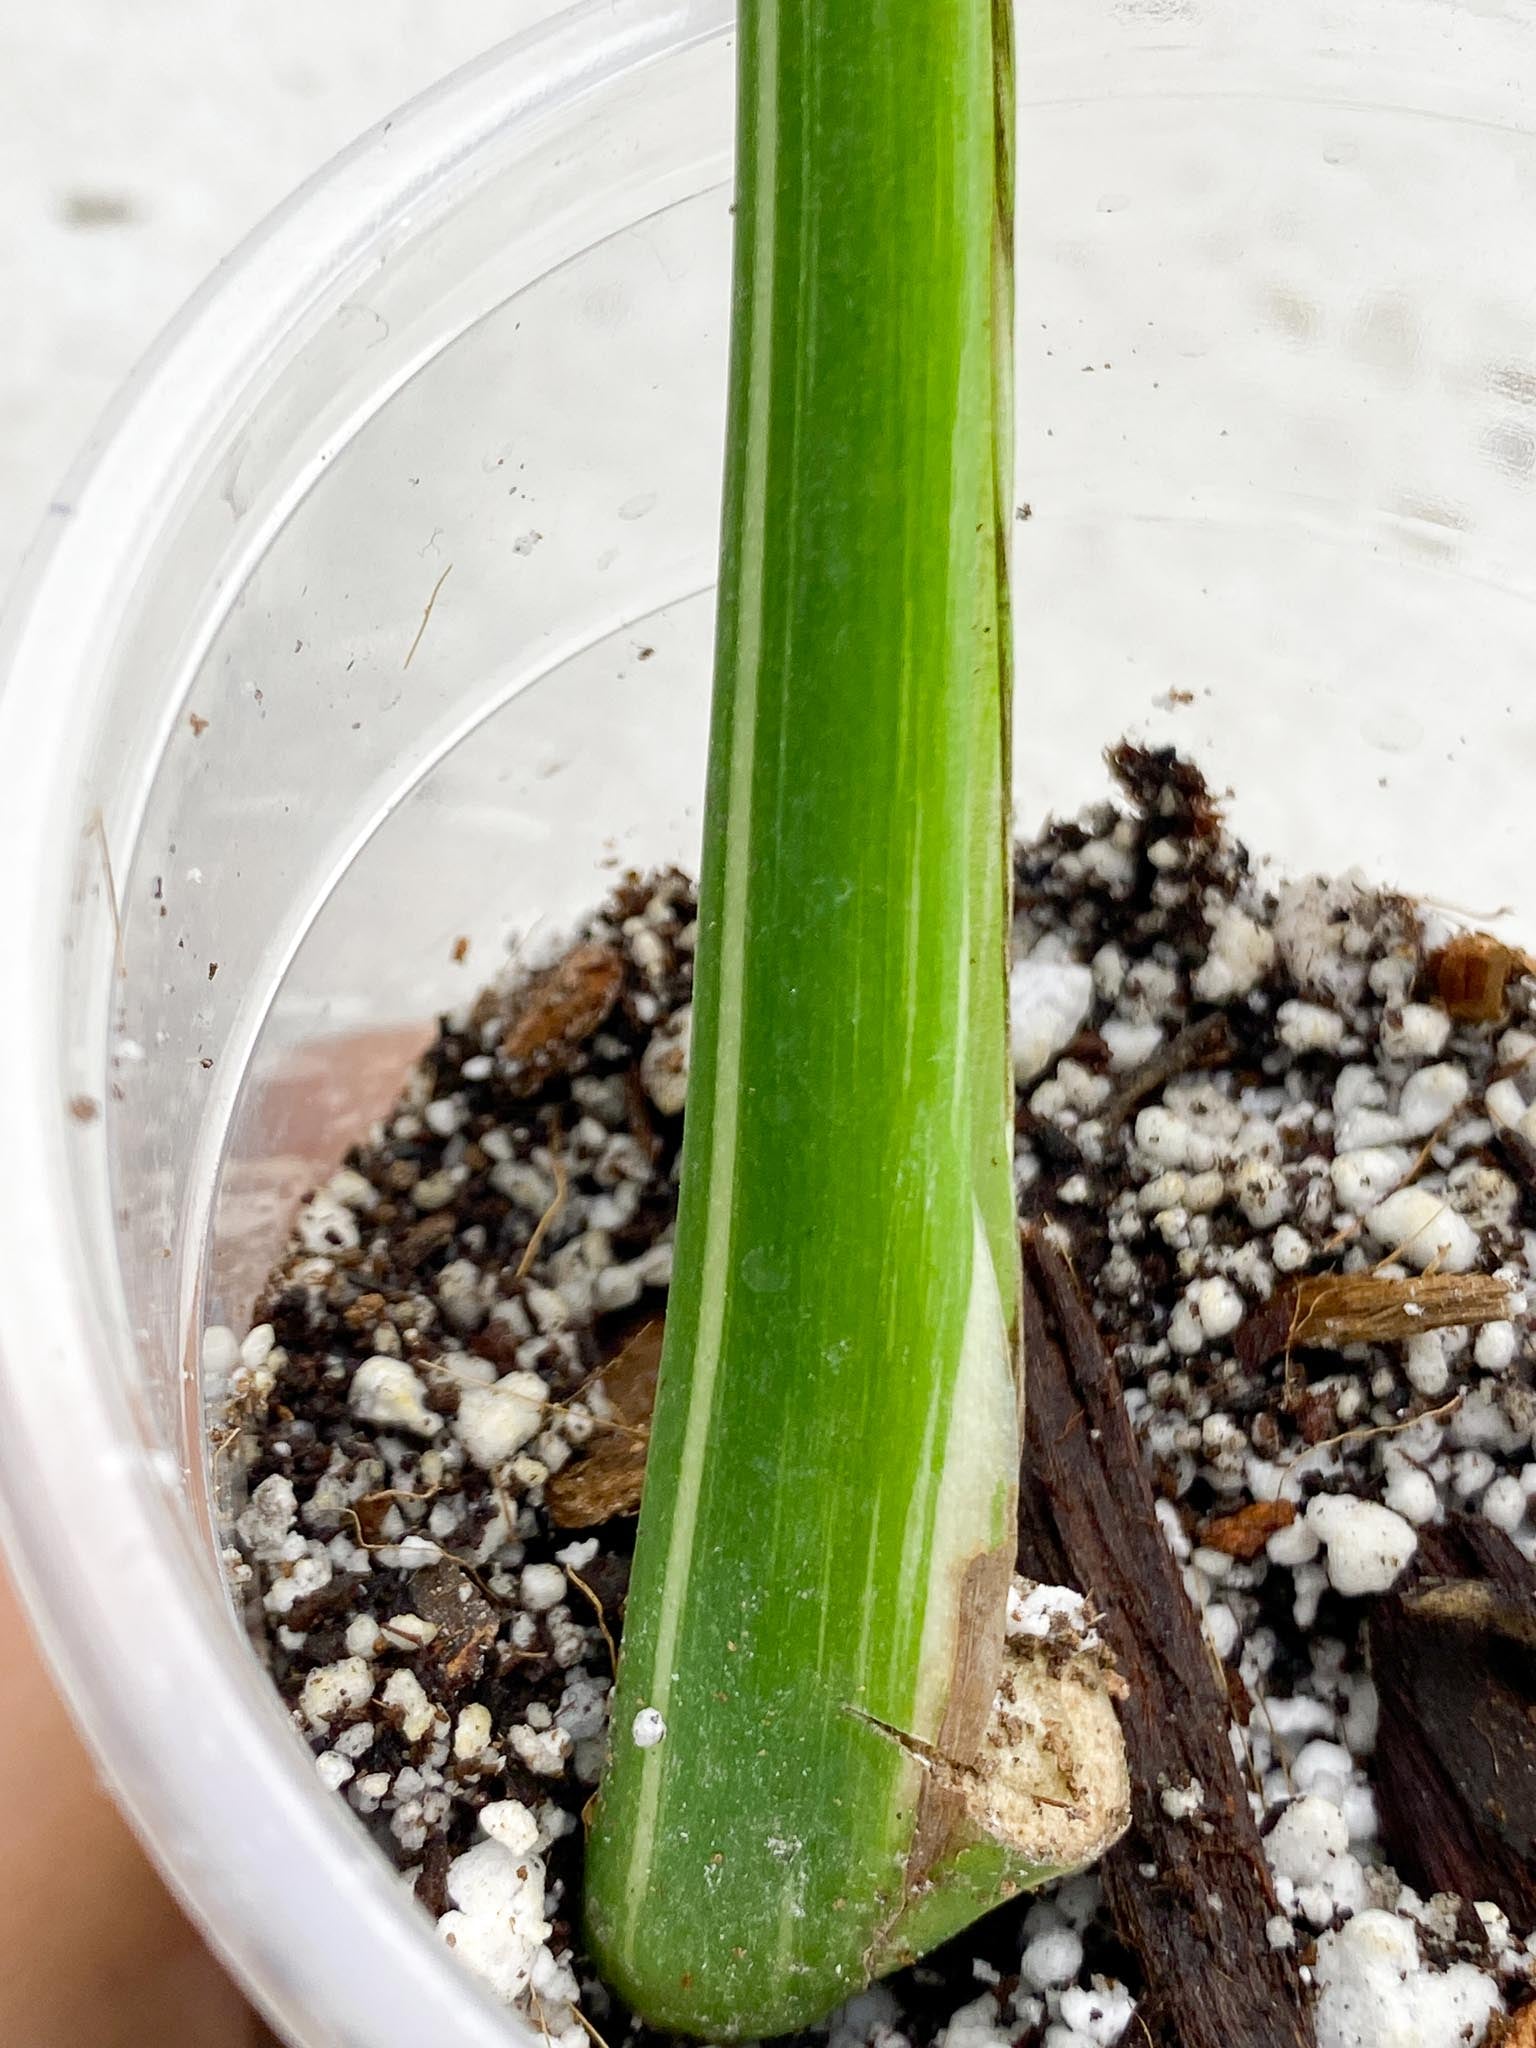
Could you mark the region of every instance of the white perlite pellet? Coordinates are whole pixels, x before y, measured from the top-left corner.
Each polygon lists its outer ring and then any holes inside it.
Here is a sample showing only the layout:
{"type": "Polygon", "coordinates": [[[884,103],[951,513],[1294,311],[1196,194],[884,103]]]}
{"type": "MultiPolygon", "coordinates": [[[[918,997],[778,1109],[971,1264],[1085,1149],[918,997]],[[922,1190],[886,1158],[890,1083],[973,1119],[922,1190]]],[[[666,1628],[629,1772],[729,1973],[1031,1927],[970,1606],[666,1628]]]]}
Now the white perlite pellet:
{"type": "Polygon", "coordinates": [[[1110,1053],[1111,1069],[1116,1072],[1128,1072],[1140,1067],[1156,1052],[1164,1037],[1163,1029],[1155,1023],[1110,1016],[1100,1027],[1100,1034],[1110,1053]]]}
{"type": "Polygon", "coordinates": [[[298,1503],[292,1482],[284,1476],[274,1474],[263,1480],[252,1492],[248,1506],[236,1522],[236,1530],[249,1555],[259,1562],[278,1562],[286,1555],[286,1544],[298,1515],[298,1503]]]}
{"type": "Polygon", "coordinates": [[[1201,1283],[1196,1293],[1194,1305],[1202,1329],[1207,1340],[1217,1341],[1229,1335],[1238,1328],[1246,1312],[1242,1297],[1229,1281],[1216,1276],[1201,1283]]]}
{"type": "Polygon", "coordinates": [[[414,1533],[405,1535],[398,1543],[380,1545],[373,1554],[379,1563],[391,1569],[406,1570],[423,1569],[437,1563],[443,1555],[440,1545],[414,1533]]]}
{"type": "Polygon", "coordinates": [[[1276,1270],[1285,1273],[1301,1271],[1311,1260],[1312,1250],[1306,1238],[1292,1226],[1285,1224],[1276,1230],[1272,1244],[1271,1253],[1276,1270]]]}
{"type": "Polygon", "coordinates": [[[1199,1812],[1204,1803],[1204,1788],[1199,1778],[1192,1778],[1184,1786],[1167,1786],[1160,1792],[1160,1804],[1165,1816],[1177,1822],[1189,1821],[1199,1812]]]}
{"type": "Polygon", "coordinates": [[[1409,1382],[1416,1392],[1433,1399],[1443,1395],[1449,1383],[1450,1371],[1442,1332],[1436,1331],[1408,1339],[1405,1354],[1405,1364],[1409,1382]]]}
{"type": "Polygon", "coordinates": [[[1330,1174],[1336,1195],[1343,1207],[1354,1213],[1362,1213],[1383,1203],[1403,1182],[1412,1165],[1412,1156],[1405,1148],[1372,1147],[1339,1154],[1331,1163],[1330,1174]]]}
{"type": "MultiPolygon", "coordinates": [[[[1003,2029],[998,2001],[989,1992],[954,2011],[937,2038],[935,2048],[1006,2048],[1012,2033],[1003,2029]]],[[[855,2033],[842,2015],[834,2017],[829,2048],[889,2048],[906,2043],[906,2037],[895,2028],[891,2019],[883,2016],[855,2033]]],[[[852,2001],[845,2014],[864,2001],[852,2001]]],[[[899,2007],[894,2017],[901,2017],[899,2007]]]]}
{"type": "Polygon", "coordinates": [[[1388,1591],[1416,1552],[1418,1539],[1413,1526],[1400,1515],[1378,1503],[1346,1494],[1317,1496],[1308,1504],[1307,1521],[1326,1547],[1328,1579],[1337,1592],[1354,1598],[1388,1591]]]}
{"type": "Polygon", "coordinates": [[[549,1393],[542,1380],[533,1372],[517,1371],[503,1377],[490,1386],[470,1386],[462,1393],[453,1430],[476,1465],[487,1471],[509,1462],[542,1428],[549,1393]]]}
{"type": "Polygon", "coordinates": [[[371,1614],[364,1613],[354,1616],[347,1626],[344,1639],[350,1656],[368,1658],[375,1657],[384,1646],[378,1625],[371,1614]]]}
{"type": "Polygon", "coordinates": [[[532,1613],[546,1613],[565,1598],[567,1588],[566,1574],[557,1564],[534,1564],[523,1568],[519,1581],[519,1599],[522,1606],[532,1613]]]}
{"type": "Polygon", "coordinates": [[[668,1023],[654,1033],[648,1042],[640,1063],[641,1082],[655,1107],[665,1116],[679,1116],[685,1108],[688,1088],[691,1042],[691,1005],[684,1005],[675,1012],[668,1023]]]}
{"type": "Polygon", "coordinates": [[[1290,1885],[1305,1916],[1316,1925],[1326,1925],[1338,1910],[1354,1911],[1366,1902],[1361,1868],[1350,1852],[1350,1830],[1340,1807],[1327,1798],[1308,1793],[1287,1804],[1263,1845],[1279,1886],[1290,1885]]]}
{"type": "Polygon", "coordinates": [[[1038,1076],[1069,1045],[1083,1027],[1092,1004],[1094,990],[1091,969],[1070,963],[1026,957],[1014,963],[1010,976],[1010,1043],[1016,1084],[1023,1085],[1038,1076]]]}
{"type": "Polygon", "coordinates": [[[1398,1190],[1367,1213],[1367,1229],[1382,1248],[1411,1267],[1422,1270],[1433,1264],[1440,1272],[1465,1273],[1475,1265],[1479,1251],[1479,1237],[1466,1220],[1450,1207],[1445,1197],[1417,1184],[1398,1190]]]}
{"type": "Polygon", "coordinates": [[[484,1704],[476,1702],[460,1710],[454,1729],[453,1754],[457,1761],[469,1761],[484,1753],[492,1739],[493,1721],[489,1710],[484,1704]]]}
{"type": "Polygon", "coordinates": [[[1478,1331],[1474,1347],[1474,1361],[1484,1371],[1503,1372],[1512,1364],[1517,1350],[1517,1335],[1513,1324],[1505,1319],[1487,1323],[1478,1331]]]}
{"type": "Polygon", "coordinates": [[[414,1370],[402,1361],[377,1355],[364,1360],[355,1371],[348,1395],[349,1407],[358,1418],[381,1427],[427,1438],[436,1436],[443,1427],[442,1418],[427,1407],[424,1387],[414,1370]]]}
{"type": "Polygon", "coordinates": [[[1210,952],[1191,980],[1193,993],[1201,1002],[1226,1003],[1251,991],[1262,980],[1274,962],[1276,947],[1274,936],[1234,906],[1222,906],[1212,927],[1210,952]]]}
{"type": "Polygon", "coordinates": [[[1401,1061],[1438,1058],[1450,1037],[1451,1021],[1444,1009],[1421,1003],[1407,1003],[1398,1011],[1386,1011],[1380,1030],[1380,1043],[1388,1058],[1401,1061]]]}
{"type": "Polygon", "coordinates": [[[398,1716],[403,1736],[407,1742],[417,1742],[432,1729],[438,1713],[415,1674],[407,1670],[397,1670],[390,1675],[380,1695],[381,1704],[398,1716]]]}
{"type": "Polygon", "coordinates": [[[316,1255],[355,1250],[361,1242],[358,1223],[352,1209],[327,1189],[322,1189],[300,1210],[295,1223],[296,1233],[305,1250],[316,1255]]]}
{"type": "Polygon", "coordinates": [[[1485,1091],[1484,1102],[1489,1115],[1497,1125],[1510,1129],[1518,1129],[1523,1125],[1527,1112],[1527,1104],[1519,1085],[1511,1078],[1506,1077],[1491,1084],[1485,1091]]]}
{"type": "Polygon", "coordinates": [[[445,1886],[453,1909],[438,1919],[438,1931],[460,1960],[485,1982],[496,1997],[510,2004],[528,1990],[535,1962],[551,1932],[545,1913],[544,1863],[535,1850],[540,1836],[532,1814],[521,1804],[509,1801],[483,1808],[479,1822],[487,1838],[450,1863],[445,1886]]]}
{"type": "Polygon", "coordinates": [[[554,1721],[578,1744],[601,1735],[606,1728],[608,1719],[609,1688],[606,1682],[590,1674],[576,1673],[567,1679],[554,1721]]]}
{"type": "Polygon", "coordinates": [[[263,1598],[263,1608],[270,1616],[278,1617],[291,1613],[294,1607],[330,1584],[333,1576],[331,1561],[317,1543],[312,1545],[290,1565],[284,1567],[282,1576],[276,1577],[263,1598]]]}
{"type": "Polygon", "coordinates": [[[1139,1111],[1135,1123],[1135,1137],[1138,1148],[1155,1169],[1192,1169],[1198,1172],[1210,1169],[1216,1162],[1216,1149],[1212,1139],[1203,1132],[1192,1129],[1185,1119],[1165,1104],[1156,1104],[1139,1111]]]}
{"type": "Polygon", "coordinates": [[[1422,1138],[1434,1131],[1462,1104],[1470,1089],[1469,1077],[1462,1067],[1452,1064],[1439,1064],[1418,1069],[1404,1084],[1399,1105],[1398,1120],[1404,1135],[1410,1138],[1422,1138]]]}
{"type": "Polygon", "coordinates": [[[317,1772],[326,1788],[334,1793],[339,1791],[355,1776],[355,1764],[349,1759],[333,1750],[321,1753],[315,1760],[317,1772]]]}
{"type": "Polygon", "coordinates": [[[335,1721],[366,1706],[372,1697],[375,1680],[372,1666],[362,1657],[351,1657],[318,1667],[307,1674],[300,1695],[301,1708],[310,1725],[324,1734],[335,1721]]]}
{"type": "Polygon", "coordinates": [[[1467,2048],[1482,2040],[1489,2018],[1502,2004],[1495,1981],[1467,1964],[1456,1964],[1440,1974],[1421,1968],[1416,1931],[1408,1919],[1375,1908],[1358,1913],[1339,1930],[1324,1934],[1319,1942],[1315,1970],[1319,1993],[1315,2016],[1318,2048],[1467,2048]]]}
{"type": "Polygon", "coordinates": [[[1011,1640],[1030,1638],[1043,1641],[1063,1625],[1083,1648],[1097,1648],[1101,1639],[1093,1628],[1091,1608],[1082,1595],[1069,1588],[1034,1583],[1015,1578],[1009,1586],[1006,1609],[1006,1635],[1011,1640]]]}
{"type": "Polygon", "coordinates": [[[1305,1518],[1302,1517],[1270,1536],[1266,1544],[1266,1555],[1271,1562],[1284,1568],[1291,1569],[1307,1564],[1317,1557],[1321,1549],[1321,1540],[1317,1532],[1305,1518]]]}
{"type": "Polygon", "coordinates": [[[1135,2013],[1135,2003],[1126,1986],[1096,1975],[1088,1986],[1076,1985],[1067,1987],[1060,1993],[1059,2008],[1062,2028],[1049,2030],[1045,2039],[1050,2042],[1052,2032],[1066,2032],[1061,2048],[1077,2048],[1080,2042],[1088,2048],[1113,2048],[1123,2040],[1135,2013]]]}
{"type": "Polygon", "coordinates": [[[637,1748],[648,1749],[655,1747],[665,1740],[667,1730],[664,1718],[656,1708],[647,1707],[641,1709],[635,1714],[631,1727],[632,1740],[637,1748]]]}
{"type": "Polygon", "coordinates": [[[276,1346],[274,1327],[269,1322],[254,1327],[241,1342],[239,1349],[240,1364],[253,1373],[267,1365],[276,1346]]]}
{"type": "Polygon", "coordinates": [[[536,1728],[529,1723],[511,1725],[506,1734],[507,1742],[521,1762],[536,1776],[556,1778],[562,1775],[573,1748],[572,1739],[562,1727],[536,1728]]]}
{"type": "Polygon", "coordinates": [[[1439,1508],[1437,1491],[1433,1480],[1427,1472],[1405,1463],[1397,1469],[1386,1485],[1383,1496],[1386,1507],[1415,1526],[1423,1526],[1436,1519],[1439,1508]]]}
{"type": "Polygon", "coordinates": [[[389,1647],[399,1650],[413,1651],[429,1646],[439,1632],[438,1627],[415,1613],[403,1612],[391,1616],[378,1626],[389,1647]]]}
{"type": "Polygon", "coordinates": [[[1061,1920],[1052,1925],[1047,1925],[1029,1939],[1022,1953],[1020,1969],[1024,1981],[1036,1990],[1043,1992],[1072,1983],[1083,1964],[1083,1943],[1077,1931],[1061,1920]]]}
{"type": "Polygon", "coordinates": [[[1509,1474],[1493,1479],[1482,1494],[1479,1509],[1484,1518],[1494,1526],[1512,1535],[1525,1519],[1526,1497],[1518,1479],[1509,1474]]]}
{"type": "Polygon", "coordinates": [[[1342,1044],[1346,1033],[1345,1020],[1338,1012],[1301,999],[1291,999],[1281,1004],[1277,1013],[1278,1033],[1281,1042],[1290,1050],[1300,1055],[1318,1051],[1336,1051],[1342,1044]]]}

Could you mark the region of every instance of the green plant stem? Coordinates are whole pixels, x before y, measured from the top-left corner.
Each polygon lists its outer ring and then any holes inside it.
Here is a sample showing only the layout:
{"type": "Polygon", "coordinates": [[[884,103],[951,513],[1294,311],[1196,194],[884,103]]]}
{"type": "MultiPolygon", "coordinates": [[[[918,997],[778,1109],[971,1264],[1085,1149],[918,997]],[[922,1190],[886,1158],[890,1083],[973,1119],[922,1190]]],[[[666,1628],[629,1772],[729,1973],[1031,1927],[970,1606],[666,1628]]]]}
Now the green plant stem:
{"type": "Polygon", "coordinates": [[[652,2024],[723,2039],[777,2032],[818,2018],[868,1980],[1062,1861],[963,1809],[1001,1669],[1017,1488],[1016,1264],[1006,1012],[1011,276],[1009,17],[979,0],[748,0],[741,24],[734,332],[717,659],[689,1097],[674,1283],[617,1694],[611,1759],[591,1826],[587,1929],[605,1975],[652,2024]],[[665,1741],[637,1747],[631,1729],[642,1707],[664,1717],[665,1741]]]}

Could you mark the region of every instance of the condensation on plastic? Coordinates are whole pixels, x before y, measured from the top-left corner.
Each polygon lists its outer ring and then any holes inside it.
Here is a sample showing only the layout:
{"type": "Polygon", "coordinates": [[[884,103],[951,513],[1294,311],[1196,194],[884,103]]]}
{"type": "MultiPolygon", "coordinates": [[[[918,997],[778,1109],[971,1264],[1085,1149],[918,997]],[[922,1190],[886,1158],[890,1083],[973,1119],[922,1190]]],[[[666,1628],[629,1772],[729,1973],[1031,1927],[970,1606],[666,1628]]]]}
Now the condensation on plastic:
{"type": "MultiPolygon", "coordinates": [[[[0,1484],[9,1546],[67,1695],[138,1827],[220,1949],[290,2039],[304,2048],[397,2048],[531,2039],[454,1970],[285,1721],[222,1586],[198,1333],[241,1318],[294,1195],[388,1092],[412,1038],[491,970],[512,938],[536,946],[633,862],[693,858],[698,841],[726,339],[732,57],[725,0],[593,0],[375,130],[231,261],[147,365],[59,506],[10,620],[0,703],[0,1484]]],[[[1021,76],[1017,792],[1026,823],[1102,790],[1101,746],[1126,729],[1196,750],[1254,846],[1286,864],[1365,869],[1532,933],[1529,794],[1536,757],[1536,26],[1514,1],[1036,0],[1022,11],[1021,76]]]]}

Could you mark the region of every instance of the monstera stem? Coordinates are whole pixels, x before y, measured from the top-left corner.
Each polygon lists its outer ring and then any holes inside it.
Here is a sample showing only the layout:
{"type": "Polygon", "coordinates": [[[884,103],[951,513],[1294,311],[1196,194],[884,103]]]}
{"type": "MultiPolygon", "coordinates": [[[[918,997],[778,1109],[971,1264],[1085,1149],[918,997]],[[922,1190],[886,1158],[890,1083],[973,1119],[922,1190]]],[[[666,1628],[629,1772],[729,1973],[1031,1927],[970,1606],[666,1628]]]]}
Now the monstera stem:
{"type": "MultiPolygon", "coordinates": [[[[742,12],[733,356],[716,669],[689,1092],[673,1287],[606,1774],[588,1840],[588,1938],[609,1981],[652,2025],[721,2040],[773,2034],[822,2017],[843,1997],[1030,1882],[1089,1860],[1118,1825],[1105,1802],[1042,1745],[1040,1714],[1083,1718],[1076,1704],[1037,1700],[1004,1639],[1018,1487],[1017,1273],[1006,1018],[1012,283],[1010,18],[986,0],[745,0],[742,12]]],[[[1090,1752],[1118,1768],[1112,1710],[1096,1697],[1090,1752]]]]}

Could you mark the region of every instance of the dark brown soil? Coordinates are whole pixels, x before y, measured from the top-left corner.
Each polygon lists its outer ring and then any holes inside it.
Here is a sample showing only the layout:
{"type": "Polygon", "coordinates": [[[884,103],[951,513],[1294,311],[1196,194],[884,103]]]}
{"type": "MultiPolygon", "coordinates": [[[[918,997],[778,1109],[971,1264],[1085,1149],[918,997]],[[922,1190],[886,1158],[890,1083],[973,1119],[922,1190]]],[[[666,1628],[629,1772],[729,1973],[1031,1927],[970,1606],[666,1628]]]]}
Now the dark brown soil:
{"type": "MultiPolygon", "coordinates": [[[[1527,1572],[1536,1540],[1520,1497],[1536,1418],[1536,1374],[1519,1299],[1536,1212],[1529,1137],[1486,1113],[1485,1091],[1526,1069],[1534,988],[1521,955],[1427,937],[1412,904],[1353,884],[1287,897],[1260,886],[1196,770],[1173,756],[1120,747],[1111,759],[1126,802],[1053,827],[1017,853],[1016,957],[1092,970],[1079,1027],[1018,1085],[1020,1219],[1052,1224],[1037,1250],[1024,1564],[1074,1580],[1098,1601],[1133,1692],[1126,1719],[1137,1776],[1135,1833],[1102,1876],[1002,1911],[838,2020],[836,2048],[954,2048],[1030,2048],[1126,1991],[1140,2004],[1125,2036],[1172,2048],[1309,2042],[1311,1989],[1341,1928],[1368,1903],[1407,1917],[1428,1970],[1470,1961],[1518,2003],[1529,1967],[1523,1936],[1472,1911],[1474,1897],[1524,1911],[1531,1887],[1531,1758],[1510,1732],[1536,1699],[1504,1613],[1480,1624],[1476,1653],[1506,1688],[1484,1738],[1512,1797],[1504,1822],[1488,1823],[1486,1787],[1445,1766],[1466,1691],[1425,1679],[1448,1621],[1413,1606],[1448,1540],[1430,1528],[1389,1591],[1346,1594],[1344,1562],[1308,1535],[1315,1496],[1404,1505],[1422,1473],[1433,1513],[1467,1516],[1527,1572]],[[1368,1152],[1394,1188],[1422,1187],[1471,1234],[1464,1284],[1484,1291],[1442,1352],[1403,1335],[1427,1286],[1346,1194],[1368,1152]],[[1301,1794],[1333,1805],[1353,1839],[1336,1892],[1270,1872],[1260,1839],[1301,1794]],[[1327,1277],[1356,1279],[1397,1336],[1299,1312],[1327,1277]],[[1443,1087],[1449,1068],[1462,1092],[1433,1130],[1412,1132],[1407,1090],[1443,1087]],[[1383,1771],[1373,1728],[1378,1706],[1423,1765],[1383,1771]],[[1459,1858],[1415,1859],[1410,1834],[1454,1831],[1459,1858]],[[1066,1978],[1050,1979],[1038,1937],[1082,1944],[1066,1978]],[[1456,1885],[1449,1907],[1404,1888],[1456,1885]]],[[[552,1954],[571,1958],[589,2017],[613,2046],[638,2036],[580,1959],[581,1815],[601,1763],[605,1698],[623,1607],[674,1214],[695,910],[690,883],[672,874],[628,880],[558,962],[505,979],[441,1027],[400,1101],[302,1212],[294,1245],[259,1300],[229,1398],[250,1498],[233,1567],[273,1676],[328,1777],[437,1917],[486,1804],[516,1799],[541,1815],[552,1954]],[[537,1421],[508,1455],[484,1461],[489,1387],[534,1386],[537,1421]],[[367,1696],[317,1714],[327,1674],[362,1655],[367,1696]],[[464,1732],[482,1707],[493,1733],[478,1749],[464,1732]]]]}

